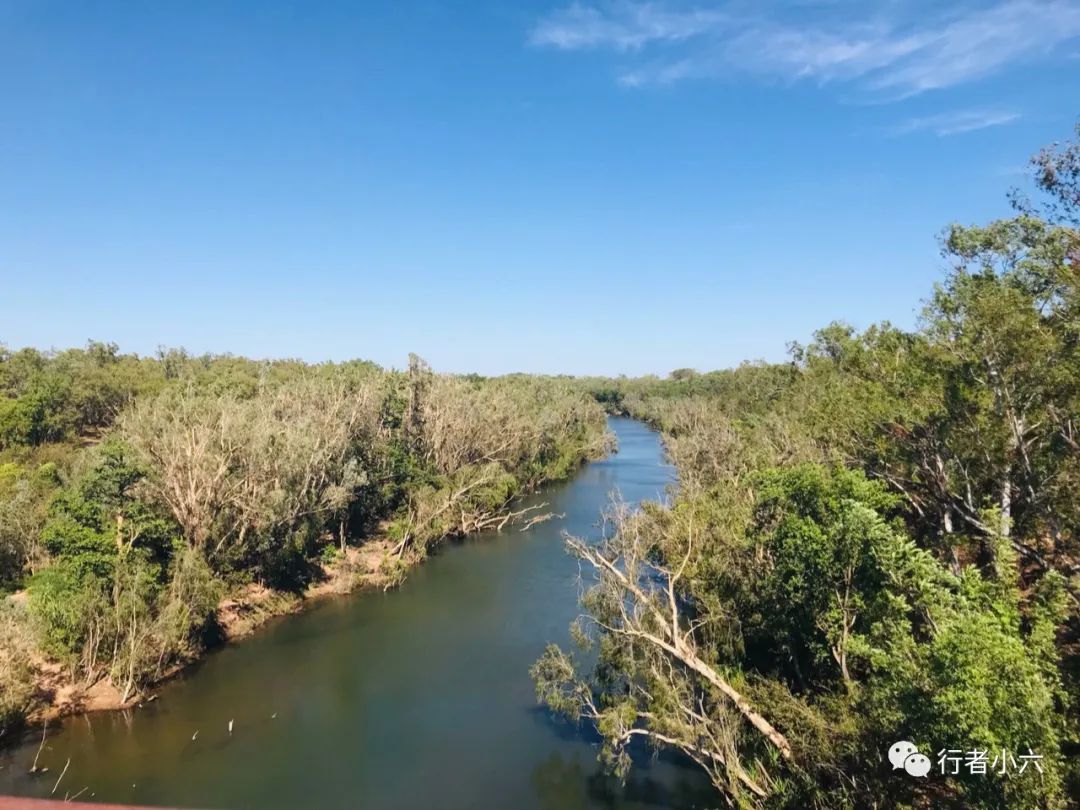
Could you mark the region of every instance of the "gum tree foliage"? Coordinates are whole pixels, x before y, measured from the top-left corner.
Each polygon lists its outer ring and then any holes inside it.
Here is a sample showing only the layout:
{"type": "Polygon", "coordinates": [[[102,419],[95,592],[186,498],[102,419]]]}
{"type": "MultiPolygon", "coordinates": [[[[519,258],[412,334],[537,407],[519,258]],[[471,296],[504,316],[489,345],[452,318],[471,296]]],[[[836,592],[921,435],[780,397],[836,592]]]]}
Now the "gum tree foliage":
{"type": "Polygon", "coordinates": [[[785,806],[865,806],[887,795],[917,804],[917,785],[898,781],[882,762],[882,740],[909,739],[927,751],[945,748],[1043,752],[1045,777],[1001,781],[976,777],[948,780],[948,801],[955,806],[1060,806],[1063,796],[1061,707],[1064,700],[1053,636],[1064,608],[1061,578],[1042,579],[1034,605],[1021,599],[1015,555],[1005,538],[999,538],[993,576],[968,568],[958,576],[908,536],[896,514],[899,499],[859,472],[814,463],[763,469],[741,482],[681,496],[671,509],[655,507],[616,518],[614,534],[597,549],[572,541],[571,550],[596,571],[597,581],[582,601],[589,619],[576,629],[579,640],[599,657],[595,666],[582,672],[568,653],[551,647],[533,670],[539,697],[569,718],[592,720],[605,738],[604,759],[623,774],[630,762],[625,749],[635,738],[680,749],[702,765],[731,802],[785,806]]]}
{"type": "Polygon", "coordinates": [[[34,445],[65,440],[107,427],[119,411],[139,393],[152,390],[160,384],[161,378],[156,365],[133,356],[120,355],[116,345],[91,341],[84,350],[74,349],[58,353],[44,353],[30,348],[11,353],[0,345],[0,450],[20,445],[34,445]]]}
{"type": "Polygon", "coordinates": [[[576,635],[596,661],[551,647],[533,670],[539,697],[565,716],[594,723],[605,739],[603,758],[621,773],[631,764],[626,751],[637,740],[681,751],[704,768],[731,805],[802,807],[892,806],[1059,807],[1080,793],[1080,729],[1077,717],[1080,572],[1077,421],[1080,417],[1078,174],[1080,141],[1045,150],[1034,159],[1037,185],[1047,194],[1042,207],[1017,199],[1015,216],[983,226],[950,226],[941,241],[948,272],[928,299],[918,329],[908,332],[884,323],[860,332],[832,323],[807,346],[792,344],[792,362],[660,379],[581,381],[607,409],[644,418],[662,430],[668,451],[679,470],[679,493],[669,508],[650,505],[637,515],[620,514],[604,543],[592,548],[572,540],[570,549],[596,573],[576,635]],[[889,744],[910,739],[933,759],[942,749],[1041,754],[1042,775],[1030,764],[1022,776],[941,775],[936,767],[927,780],[896,779],[884,757],[889,744]]]}
{"type": "Polygon", "coordinates": [[[390,573],[397,576],[409,563],[424,556],[431,545],[442,538],[505,525],[510,520],[535,520],[544,517],[530,508],[516,513],[510,508],[514,498],[548,480],[567,477],[582,461],[605,452],[608,441],[602,410],[576,387],[560,380],[519,375],[491,378],[434,375],[421,360],[412,359],[403,384],[406,393],[399,399],[410,486],[402,495],[402,511],[388,528],[395,545],[389,564],[390,573]]]}
{"type": "Polygon", "coordinates": [[[220,593],[204,560],[183,548],[176,525],[159,507],[138,497],[136,491],[146,474],[129,447],[112,439],[91,452],[71,486],[61,491],[54,499],[41,537],[53,561],[30,580],[30,607],[41,623],[45,651],[71,663],[73,668],[90,682],[107,672],[126,698],[141,682],[160,676],[171,663],[191,652],[198,633],[220,593]]]}
{"type": "Polygon", "coordinates": [[[34,691],[33,659],[38,645],[31,624],[23,608],[3,602],[0,606],[0,730],[5,732],[21,723],[22,719],[33,705],[34,691]]]}
{"type": "Polygon", "coordinates": [[[0,630],[11,654],[0,657],[0,729],[17,722],[35,700],[35,660],[58,659],[84,684],[107,676],[127,698],[199,652],[213,626],[215,606],[229,590],[251,582],[298,592],[320,574],[323,559],[387,534],[396,547],[385,563],[396,579],[444,536],[537,517],[513,513],[512,500],[545,480],[566,476],[582,461],[607,447],[602,408],[569,382],[525,377],[493,378],[440,376],[414,356],[405,372],[387,371],[367,362],[314,365],[293,361],[257,362],[229,356],[192,356],[182,350],[161,350],[153,359],[119,354],[114,345],[91,343],[85,350],[0,352],[0,588],[25,590],[1,617],[0,630]]]}
{"type": "Polygon", "coordinates": [[[186,543],[220,570],[255,571],[276,585],[304,580],[303,566],[332,518],[342,516],[358,489],[367,483],[362,449],[376,442],[378,391],[370,382],[303,380],[284,386],[264,389],[249,397],[210,394],[189,388],[176,389],[136,404],[122,418],[118,433],[131,444],[149,473],[141,483],[141,492],[149,500],[163,505],[175,520],[186,543]]]}

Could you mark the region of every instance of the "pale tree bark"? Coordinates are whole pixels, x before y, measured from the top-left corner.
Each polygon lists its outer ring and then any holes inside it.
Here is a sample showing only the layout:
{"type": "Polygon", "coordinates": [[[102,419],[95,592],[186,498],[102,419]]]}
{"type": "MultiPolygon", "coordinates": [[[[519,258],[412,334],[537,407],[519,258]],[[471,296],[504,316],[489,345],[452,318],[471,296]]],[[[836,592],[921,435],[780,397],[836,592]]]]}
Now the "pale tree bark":
{"type": "Polygon", "coordinates": [[[790,743],[754,706],[699,654],[693,635],[694,624],[685,627],[678,606],[677,587],[690,555],[689,543],[686,557],[676,570],[656,565],[658,575],[665,585],[657,587],[662,593],[647,593],[636,576],[637,560],[632,560],[622,569],[617,558],[606,556],[600,548],[590,546],[581,540],[568,538],[567,543],[574,554],[595,568],[605,580],[624,596],[617,623],[601,623],[604,630],[615,635],[630,637],[659,649],[699,676],[723,695],[746,721],[786,760],[793,759],[790,743]],[[666,609],[661,610],[659,598],[667,601],[666,609]]]}

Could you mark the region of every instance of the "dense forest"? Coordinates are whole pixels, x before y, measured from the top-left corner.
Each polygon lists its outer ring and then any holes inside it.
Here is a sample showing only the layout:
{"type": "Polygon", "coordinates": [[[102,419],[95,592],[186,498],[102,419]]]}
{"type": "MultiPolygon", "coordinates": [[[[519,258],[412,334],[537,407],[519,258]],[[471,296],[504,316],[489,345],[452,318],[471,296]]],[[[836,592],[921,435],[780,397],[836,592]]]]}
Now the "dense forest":
{"type": "Polygon", "coordinates": [[[565,381],[516,376],[489,379],[435,374],[415,355],[405,371],[387,371],[367,362],[313,365],[292,361],[259,362],[228,356],[194,357],[173,349],[149,358],[120,354],[114,345],[91,343],[86,348],[56,352],[0,350],[0,586],[9,596],[0,600],[0,734],[53,702],[56,683],[83,687],[109,682],[123,705],[198,654],[221,635],[216,612],[223,599],[253,585],[281,596],[299,594],[369,546],[375,548],[380,583],[392,585],[442,538],[544,517],[536,511],[515,510],[514,499],[544,481],[566,477],[583,461],[606,452],[608,439],[602,407],[565,381]]]}
{"type": "Polygon", "coordinates": [[[792,807],[1063,807],[1080,800],[1080,610],[1080,230],[1080,138],[1042,152],[1032,160],[1043,203],[1013,197],[1015,215],[982,227],[951,226],[941,239],[947,268],[912,332],[884,323],[859,332],[836,322],[818,332],[808,345],[791,345],[791,361],[702,374],[683,368],[666,379],[595,379],[585,382],[609,411],[643,418],[659,428],[679,472],[678,494],[669,505],[613,510],[606,539],[596,546],[570,539],[570,550],[596,572],[574,634],[587,655],[550,647],[532,670],[540,699],[569,718],[595,724],[604,738],[603,759],[619,774],[631,769],[634,740],[681,751],[705,770],[730,805],[792,807]],[[911,743],[927,760],[908,773],[886,757],[895,742],[911,743]]]}

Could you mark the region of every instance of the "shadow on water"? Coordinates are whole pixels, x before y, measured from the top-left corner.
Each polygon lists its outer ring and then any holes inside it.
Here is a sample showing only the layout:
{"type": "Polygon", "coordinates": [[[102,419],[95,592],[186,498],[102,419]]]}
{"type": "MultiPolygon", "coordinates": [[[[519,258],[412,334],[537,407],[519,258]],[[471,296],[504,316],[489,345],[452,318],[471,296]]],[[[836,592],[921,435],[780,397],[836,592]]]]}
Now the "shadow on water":
{"type": "Polygon", "coordinates": [[[627,750],[633,764],[624,781],[608,773],[597,759],[602,741],[601,736],[592,723],[573,723],[555,715],[542,706],[534,706],[530,711],[536,722],[544,726],[552,735],[568,743],[585,742],[593,748],[593,759],[569,758],[557,751],[534,767],[533,782],[543,807],[597,807],[616,808],[628,806],[628,802],[640,807],[708,807],[717,799],[711,788],[701,780],[693,766],[677,753],[653,750],[643,741],[634,741],[627,750]],[[667,770],[658,778],[652,774],[656,765],[667,770]],[[684,772],[686,779],[672,779],[670,774],[684,772]]]}
{"type": "Polygon", "coordinates": [[[596,767],[596,763],[584,763],[555,752],[533,769],[532,782],[541,807],[562,810],[569,808],[619,808],[631,806],[646,808],[691,807],[708,805],[695,804],[708,796],[699,790],[694,790],[681,783],[672,784],[643,774],[638,763],[624,782],[596,767]]]}
{"type": "Polygon", "coordinates": [[[223,647],[162,688],[159,699],[138,710],[73,718],[50,733],[39,763],[51,770],[41,778],[28,776],[40,737],[0,754],[0,794],[47,796],[69,756],[72,764],[57,795],[88,788],[81,798],[132,804],[229,808],[607,808],[708,807],[717,799],[704,775],[677,757],[654,757],[645,745],[633,751],[635,766],[624,783],[605,774],[597,760],[600,742],[594,730],[565,723],[537,705],[528,670],[549,642],[570,645],[568,626],[578,612],[579,566],[565,553],[562,531],[595,539],[600,533],[599,516],[614,489],[630,503],[662,497],[672,478],[655,432],[627,419],[611,420],[620,442],[618,454],[583,467],[572,482],[549,487],[529,500],[563,517],[522,532],[491,533],[448,544],[391,593],[369,592],[320,603],[304,613],[281,619],[241,644],[223,647]]]}

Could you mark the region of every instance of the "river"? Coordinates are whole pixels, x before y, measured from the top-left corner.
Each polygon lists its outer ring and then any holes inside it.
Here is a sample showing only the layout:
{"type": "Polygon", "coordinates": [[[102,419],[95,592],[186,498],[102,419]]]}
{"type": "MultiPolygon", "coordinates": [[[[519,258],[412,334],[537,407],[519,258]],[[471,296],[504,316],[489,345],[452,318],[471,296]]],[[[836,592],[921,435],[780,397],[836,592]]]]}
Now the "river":
{"type": "Polygon", "coordinates": [[[565,553],[561,532],[597,537],[599,516],[613,491],[629,502],[659,498],[673,478],[656,434],[640,423],[618,418],[609,421],[620,442],[616,455],[585,465],[571,482],[548,487],[531,499],[564,516],[522,533],[512,529],[446,544],[393,592],[363,592],[323,602],[298,615],[280,618],[247,640],[215,652],[160,689],[159,699],[135,710],[73,717],[50,732],[39,762],[49,773],[31,778],[27,772],[41,739],[34,737],[0,755],[0,794],[47,796],[70,757],[56,799],[84,790],[77,799],[179,807],[230,808],[640,808],[709,806],[716,798],[701,773],[674,757],[651,758],[643,749],[626,784],[604,775],[597,761],[598,741],[591,731],[567,725],[537,705],[528,669],[549,641],[568,645],[568,624],[578,614],[579,566],[565,553]]]}

